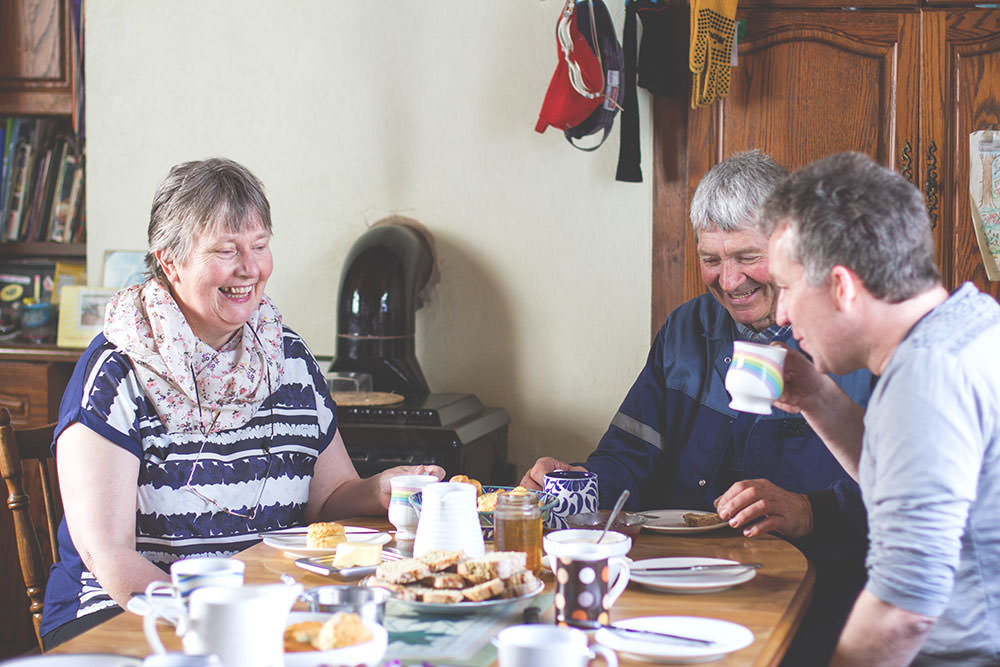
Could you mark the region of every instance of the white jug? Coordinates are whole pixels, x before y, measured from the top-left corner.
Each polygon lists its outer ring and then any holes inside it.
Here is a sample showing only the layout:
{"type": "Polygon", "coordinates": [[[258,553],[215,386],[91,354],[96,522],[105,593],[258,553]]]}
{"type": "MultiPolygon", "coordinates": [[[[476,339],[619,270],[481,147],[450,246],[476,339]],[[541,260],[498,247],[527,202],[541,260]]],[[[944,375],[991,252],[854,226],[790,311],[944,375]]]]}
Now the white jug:
{"type": "Polygon", "coordinates": [[[464,551],[467,556],[476,557],[485,555],[485,547],[476,504],[476,488],[470,484],[454,482],[436,482],[423,487],[422,491],[420,515],[413,550],[414,556],[418,557],[430,551],[439,549],[464,551]]]}
{"type": "Polygon", "coordinates": [[[148,596],[151,608],[144,618],[144,630],[148,641],[156,653],[165,653],[165,648],[158,635],[155,621],[159,617],[178,616],[176,634],[182,637],[185,653],[192,655],[218,655],[224,667],[283,667],[283,636],[291,607],[303,591],[302,584],[269,584],[237,587],[202,587],[192,592],[187,606],[167,605],[148,596]]]}

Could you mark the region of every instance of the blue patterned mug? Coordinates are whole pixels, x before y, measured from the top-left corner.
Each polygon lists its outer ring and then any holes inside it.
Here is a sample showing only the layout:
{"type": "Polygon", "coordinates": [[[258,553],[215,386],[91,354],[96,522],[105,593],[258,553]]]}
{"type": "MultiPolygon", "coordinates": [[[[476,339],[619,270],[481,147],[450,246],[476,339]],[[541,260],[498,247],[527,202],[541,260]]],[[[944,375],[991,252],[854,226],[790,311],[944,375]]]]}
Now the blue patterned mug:
{"type": "Polygon", "coordinates": [[[565,518],[571,515],[589,512],[596,512],[599,506],[598,479],[596,473],[584,471],[562,470],[555,470],[545,475],[543,490],[557,499],[555,506],[550,510],[545,526],[550,529],[564,529],[568,527],[565,518]]]}

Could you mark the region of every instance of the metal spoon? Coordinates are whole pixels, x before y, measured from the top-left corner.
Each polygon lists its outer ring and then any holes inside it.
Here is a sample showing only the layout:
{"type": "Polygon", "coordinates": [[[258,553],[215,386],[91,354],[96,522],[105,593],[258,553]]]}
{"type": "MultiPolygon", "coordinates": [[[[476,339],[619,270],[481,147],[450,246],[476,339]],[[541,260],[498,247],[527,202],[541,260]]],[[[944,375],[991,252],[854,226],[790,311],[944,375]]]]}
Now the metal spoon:
{"type": "Polygon", "coordinates": [[[609,515],[607,522],[597,542],[600,543],[603,539],[624,505],[630,494],[629,489],[624,489],[621,493],[609,515]]]}

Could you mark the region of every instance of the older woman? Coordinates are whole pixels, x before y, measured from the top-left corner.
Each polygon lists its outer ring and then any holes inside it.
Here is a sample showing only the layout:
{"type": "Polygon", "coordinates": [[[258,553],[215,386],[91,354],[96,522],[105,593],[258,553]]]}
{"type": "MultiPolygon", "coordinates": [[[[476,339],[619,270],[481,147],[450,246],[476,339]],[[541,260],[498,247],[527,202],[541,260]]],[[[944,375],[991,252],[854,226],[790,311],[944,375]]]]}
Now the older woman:
{"type": "Polygon", "coordinates": [[[150,277],[142,284],[118,292],[109,305],[104,329],[81,357],[63,399],[54,447],[66,515],[58,535],[61,559],[49,576],[41,631],[51,646],[120,610],[131,594],[164,577],[164,568],[179,558],[197,555],[229,555],[255,544],[261,532],[323,519],[386,512],[391,475],[410,472],[445,473],[438,466],[393,468],[368,479],[360,479],[344,447],[323,373],[302,339],[282,324],[280,314],[263,290],[272,271],[270,207],[259,182],[247,169],[229,160],[214,159],[175,166],[156,192],[151,211],[146,262],[150,277]]]}

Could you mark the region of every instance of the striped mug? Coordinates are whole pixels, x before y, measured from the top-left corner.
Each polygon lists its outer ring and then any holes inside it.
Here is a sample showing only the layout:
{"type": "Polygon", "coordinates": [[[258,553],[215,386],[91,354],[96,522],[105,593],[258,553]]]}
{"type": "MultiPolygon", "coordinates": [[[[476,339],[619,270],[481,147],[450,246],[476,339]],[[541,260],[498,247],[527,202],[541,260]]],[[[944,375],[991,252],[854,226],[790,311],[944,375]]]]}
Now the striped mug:
{"type": "Polygon", "coordinates": [[[725,378],[725,386],[732,399],[728,407],[738,411],[762,414],[771,414],[771,403],[783,393],[783,367],[786,351],[784,347],[765,345],[736,340],[730,365],[725,378]]]}

